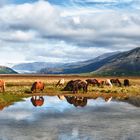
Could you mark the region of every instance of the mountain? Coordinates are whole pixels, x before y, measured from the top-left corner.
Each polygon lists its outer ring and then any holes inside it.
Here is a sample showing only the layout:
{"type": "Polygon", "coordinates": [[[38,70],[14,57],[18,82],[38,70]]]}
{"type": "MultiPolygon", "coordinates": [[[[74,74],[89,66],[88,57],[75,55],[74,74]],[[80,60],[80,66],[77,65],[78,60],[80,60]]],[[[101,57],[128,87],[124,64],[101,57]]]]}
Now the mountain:
{"type": "Polygon", "coordinates": [[[0,74],[17,74],[17,72],[10,68],[5,66],[0,66],[0,74]]]}
{"type": "Polygon", "coordinates": [[[34,62],[30,63],[23,63],[12,66],[14,67],[11,68],[19,72],[20,73],[35,73],[41,69],[44,68],[49,67],[50,68],[54,68],[62,65],[62,63],[54,63],[40,62],[34,62]]]}
{"type": "Polygon", "coordinates": [[[107,57],[114,54],[119,53],[117,52],[113,52],[111,53],[106,53],[94,59],[89,60],[87,61],[83,61],[72,63],[58,63],[40,62],[24,63],[18,64],[13,66],[12,69],[13,69],[20,73],[37,73],[35,72],[42,73],[51,73],[52,70],[52,73],[59,73],[60,71],[60,74],[62,69],[66,69],[73,68],[73,69],[79,67],[84,66],[93,62],[94,60],[95,62],[105,58],[106,57],[107,57]]]}
{"type": "Polygon", "coordinates": [[[85,73],[89,73],[99,75],[136,75],[140,75],[140,47],[139,47],[132,50],[124,52],[112,54],[112,55],[105,56],[104,58],[102,57],[98,57],[94,59],[82,62],[76,63],[73,65],[69,65],[65,67],[51,68],[44,68],[39,71],[39,73],[57,74],[72,74],[85,73]]]}
{"type": "Polygon", "coordinates": [[[140,75],[140,47],[139,47],[137,48],[136,48],[132,50],[126,52],[120,53],[112,59],[105,65],[101,67],[97,70],[94,72],[92,72],[96,74],[107,75],[140,75]]]}
{"type": "Polygon", "coordinates": [[[106,53],[93,59],[92,59],[85,61],[78,62],[66,64],[60,67],[52,68],[47,68],[47,67],[42,69],[39,71],[38,72],[38,73],[47,74],[45,73],[50,74],[70,74],[85,73],[90,72],[96,70],[102,66],[106,63],[111,59],[112,59],[112,55],[113,56],[119,53],[120,52],[115,52],[111,53],[106,53]]]}

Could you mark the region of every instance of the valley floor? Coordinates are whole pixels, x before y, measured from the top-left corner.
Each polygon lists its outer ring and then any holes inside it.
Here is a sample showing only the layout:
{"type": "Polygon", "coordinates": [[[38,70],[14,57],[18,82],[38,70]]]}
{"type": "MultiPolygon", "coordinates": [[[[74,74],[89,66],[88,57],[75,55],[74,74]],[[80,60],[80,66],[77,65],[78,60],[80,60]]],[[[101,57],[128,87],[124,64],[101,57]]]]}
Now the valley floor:
{"type": "MultiPolygon", "coordinates": [[[[15,75],[0,75],[0,79],[4,80],[6,84],[6,88],[4,93],[0,93],[0,107],[1,109],[17,101],[22,100],[22,98],[31,96],[35,95],[39,95],[43,96],[47,95],[51,96],[62,95],[69,95],[73,96],[72,92],[70,91],[61,91],[64,87],[65,86],[59,87],[55,87],[56,83],[62,78],[64,78],[66,83],[71,80],[82,79],[80,80],[85,80],[90,78],[94,78],[103,80],[111,78],[115,78],[113,77],[93,77],[89,76],[69,75],[21,75],[17,74],[15,75]],[[45,88],[42,94],[40,92],[32,94],[30,90],[33,82],[37,80],[39,80],[45,83],[45,88]]],[[[112,97],[115,100],[127,101],[138,106],[140,106],[140,77],[117,77],[123,84],[123,80],[127,78],[130,82],[131,86],[130,87],[126,87],[122,86],[123,87],[114,86],[111,88],[107,86],[101,87],[93,86],[89,86],[88,88],[88,92],[84,93],[81,91],[75,95],[78,96],[84,96],[86,97],[95,99],[99,97],[106,98],[112,97]]]]}

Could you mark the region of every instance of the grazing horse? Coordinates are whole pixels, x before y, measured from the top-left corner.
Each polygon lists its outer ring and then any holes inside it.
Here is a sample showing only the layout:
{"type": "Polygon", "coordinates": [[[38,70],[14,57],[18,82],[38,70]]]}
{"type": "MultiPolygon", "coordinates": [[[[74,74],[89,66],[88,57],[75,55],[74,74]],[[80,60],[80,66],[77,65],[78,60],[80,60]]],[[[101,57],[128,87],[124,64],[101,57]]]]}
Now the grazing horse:
{"type": "Polygon", "coordinates": [[[110,79],[110,82],[113,84],[120,86],[122,85],[119,79],[110,79]]]}
{"type": "Polygon", "coordinates": [[[94,79],[87,79],[86,81],[88,85],[90,84],[94,86],[96,86],[94,85],[100,86],[100,82],[99,84],[98,80],[94,79]]]}
{"type": "Polygon", "coordinates": [[[36,107],[38,106],[42,106],[44,103],[44,98],[42,96],[36,97],[38,96],[33,96],[31,99],[32,104],[36,107]]]}
{"type": "Polygon", "coordinates": [[[98,85],[101,86],[103,86],[105,82],[104,80],[96,80],[98,81],[98,85]]]}
{"type": "Polygon", "coordinates": [[[40,81],[35,81],[37,82],[34,82],[31,88],[32,93],[33,92],[36,92],[38,90],[43,91],[44,87],[44,83],[40,81]]]}
{"type": "Polygon", "coordinates": [[[130,86],[130,84],[128,79],[124,79],[124,84],[125,88],[126,86],[130,86]]]}
{"type": "Polygon", "coordinates": [[[65,96],[66,99],[68,103],[72,104],[76,107],[81,106],[79,107],[83,107],[87,105],[87,98],[86,97],[82,97],[70,96],[65,96]]]}
{"type": "Polygon", "coordinates": [[[79,91],[77,90],[83,89],[83,92],[87,92],[87,86],[88,86],[86,82],[79,80],[71,80],[71,82],[70,80],[64,88],[63,91],[73,91],[73,93],[77,93],[79,91]]]}
{"type": "Polygon", "coordinates": [[[111,86],[109,87],[113,87],[112,83],[111,83],[110,79],[106,79],[105,84],[111,86]]]}
{"type": "Polygon", "coordinates": [[[1,92],[4,92],[5,90],[5,81],[4,80],[0,80],[0,84],[1,92]]]}
{"type": "Polygon", "coordinates": [[[63,86],[65,82],[64,78],[61,79],[57,82],[56,87],[59,86],[63,86]]]}

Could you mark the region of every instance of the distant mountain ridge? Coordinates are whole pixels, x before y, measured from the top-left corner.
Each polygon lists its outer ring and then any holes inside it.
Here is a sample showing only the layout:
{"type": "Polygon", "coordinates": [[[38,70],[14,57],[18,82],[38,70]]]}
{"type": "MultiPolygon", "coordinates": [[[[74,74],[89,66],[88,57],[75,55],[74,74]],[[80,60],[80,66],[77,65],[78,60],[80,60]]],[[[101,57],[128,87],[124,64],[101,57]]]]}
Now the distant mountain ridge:
{"type": "Polygon", "coordinates": [[[95,62],[105,58],[114,54],[118,53],[120,52],[112,52],[110,53],[106,53],[102,55],[92,59],[86,61],[82,61],[70,63],[58,63],[40,62],[24,63],[18,64],[13,66],[12,69],[13,69],[19,72],[20,73],[37,73],[35,72],[40,73],[48,73],[50,74],[52,70],[52,73],[61,73],[62,69],[70,69],[68,68],[74,69],[79,67],[84,66],[93,62],[94,60],[95,62]]]}
{"type": "Polygon", "coordinates": [[[116,53],[112,55],[106,56],[105,58],[99,59],[97,59],[101,57],[98,57],[92,60],[89,60],[81,63],[83,64],[82,66],[80,62],[78,65],[77,65],[69,67],[62,68],[50,69],[45,68],[40,70],[39,73],[59,74],[72,74],[85,73],[89,73],[99,75],[140,75],[140,47],[139,47],[132,50],[124,52],[118,53],[116,53]]]}
{"type": "Polygon", "coordinates": [[[106,53],[102,55],[92,59],[86,61],[82,61],[73,63],[49,63],[41,62],[43,63],[37,62],[31,64],[29,63],[25,64],[21,64],[13,67],[14,68],[20,68],[20,67],[27,70],[28,67],[28,69],[36,71],[36,73],[43,74],[78,74],[82,73],[100,75],[140,75],[140,47],[138,47],[129,51],[121,52],[106,53]]]}

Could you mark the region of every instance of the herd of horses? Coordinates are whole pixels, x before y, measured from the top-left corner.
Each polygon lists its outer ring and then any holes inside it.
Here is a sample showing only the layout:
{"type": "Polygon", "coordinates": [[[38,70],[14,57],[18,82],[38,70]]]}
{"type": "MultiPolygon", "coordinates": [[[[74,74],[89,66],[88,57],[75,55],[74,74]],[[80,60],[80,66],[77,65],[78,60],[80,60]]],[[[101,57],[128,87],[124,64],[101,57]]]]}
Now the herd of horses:
{"type": "MultiPolygon", "coordinates": [[[[63,91],[72,91],[73,93],[77,93],[78,91],[82,89],[84,93],[88,91],[88,86],[90,85],[94,86],[103,87],[104,85],[111,86],[109,87],[117,86],[121,87],[122,85],[126,86],[130,86],[129,80],[128,79],[124,79],[123,84],[120,81],[117,77],[116,79],[108,79],[104,80],[92,79],[86,79],[85,81],[79,80],[81,79],[75,80],[70,80],[62,90],[63,91]]],[[[32,94],[34,92],[36,93],[38,90],[43,91],[45,86],[46,85],[42,82],[40,81],[36,81],[32,84],[31,89],[32,94]]],[[[56,87],[60,86],[64,86],[65,85],[65,81],[63,77],[62,79],[61,79],[57,82],[56,87]]],[[[3,93],[5,90],[5,82],[4,80],[0,80],[0,88],[3,93]]]]}
{"type": "MultiPolygon", "coordinates": [[[[109,87],[117,86],[121,87],[122,85],[122,84],[118,78],[114,79],[108,79],[104,80],[90,79],[86,79],[85,81],[79,80],[81,79],[76,80],[72,80],[67,83],[63,90],[64,91],[72,91],[73,93],[77,93],[79,89],[80,91],[82,88],[83,92],[87,92],[88,90],[88,86],[90,85],[94,86],[103,87],[104,85],[111,86],[109,87]]],[[[130,83],[128,79],[124,79],[123,84],[125,87],[128,86],[130,86],[130,83]]]]}

